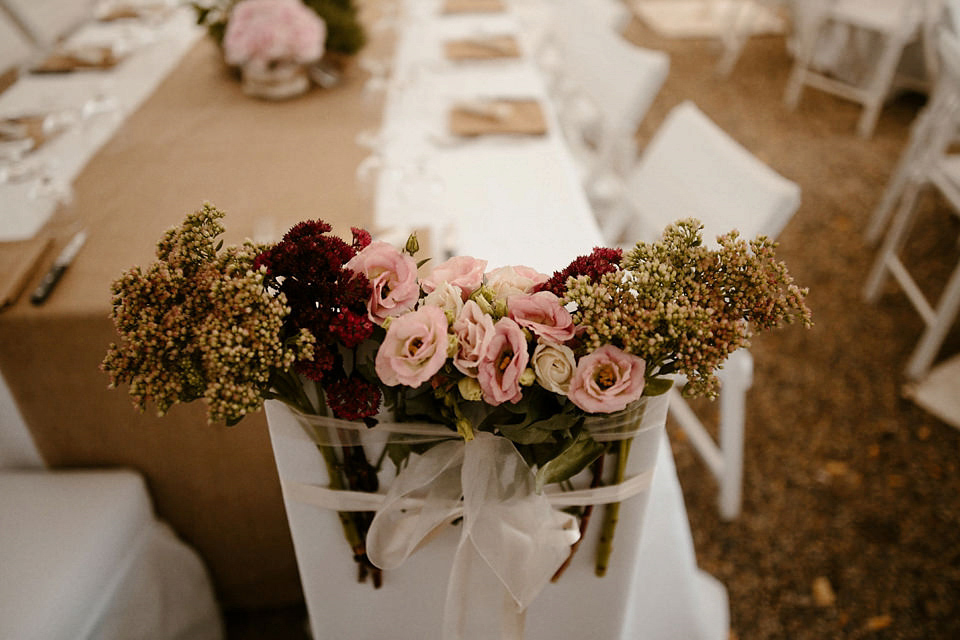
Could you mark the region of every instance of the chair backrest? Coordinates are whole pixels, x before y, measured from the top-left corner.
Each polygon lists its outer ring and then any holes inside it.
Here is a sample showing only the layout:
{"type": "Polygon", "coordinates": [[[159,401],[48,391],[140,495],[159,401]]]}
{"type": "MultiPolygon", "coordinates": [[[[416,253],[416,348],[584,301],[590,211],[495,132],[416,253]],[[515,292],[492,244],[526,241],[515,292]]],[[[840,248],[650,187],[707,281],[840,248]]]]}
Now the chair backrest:
{"type": "MultiPolygon", "coordinates": [[[[663,85],[669,72],[670,60],[666,53],[643,48],[628,42],[616,32],[597,23],[581,21],[578,27],[567,22],[570,27],[559,39],[565,89],[560,100],[561,118],[564,110],[575,113],[594,112],[597,118],[597,123],[575,122],[575,126],[594,125],[596,153],[602,171],[612,167],[623,170],[632,163],[636,147],[633,137],[640,123],[648,111],[663,85]]],[[[568,139],[576,135],[567,127],[568,139]]]]}
{"type": "Polygon", "coordinates": [[[31,37],[42,46],[49,47],[68,34],[93,15],[94,0],[0,0],[7,9],[29,32],[31,37]]]}
{"type": "Polygon", "coordinates": [[[704,242],[713,243],[717,235],[736,229],[747,239],[763,234],[772,239],[779,234],[799,207],[801,190],[797,184],[781,176],[734,140],[713,122],[692,102],[686,101],[670,112],[628,177],[627,198],[634,217],[627,236],[628,241],[655,240],[666,226],[680,218],[695,217],[704,223],[704,242]]]}
{"type": "Polygon", "coordinates": [[[29,430],[23,419],[2,375],[0,375],[0,469],[25,468],[39,468],[44,466],[29,430]]]}
{"type": "Polygon", "coordinates": [[[27,62],[33,54],[35,47],[29,36],[17,23],[12,15],[8,13],[0,5],[0,75],[27,62]]]}

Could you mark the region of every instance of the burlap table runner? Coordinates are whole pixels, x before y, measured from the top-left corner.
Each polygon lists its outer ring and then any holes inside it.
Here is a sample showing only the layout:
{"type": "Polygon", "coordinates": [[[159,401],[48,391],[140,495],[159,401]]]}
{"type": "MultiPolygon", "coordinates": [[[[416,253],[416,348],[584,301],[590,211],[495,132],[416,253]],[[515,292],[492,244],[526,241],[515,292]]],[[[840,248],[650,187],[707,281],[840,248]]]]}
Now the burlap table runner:
{"type": "Polygon", "coordinates": [[[87,227],[89,239],[47,302],[37,308],[24,297],[0,315],[0,366],[45,459],[51,467],[128,466],[145,473],[159,515],[200,552],[211,572],[216,589],[224,606],[267,606],[298,601],[302,595],[270,443],[262,414],[247,418],[234,428],[207,424],[203,403],[176,407],[163,419],[135,412],[125,390],[107,390],[107,377],[97,369],[115,333],[109,319],[111,282],[130,266],[149,263],[161,233],[208,200],[225,210],[228,245],[269,227],[278,235],[299,220],[321,218],[333,224],[336,232],[349,239],[349,226],[370,226],[370,205],[356,190],[354,172],[364,153],[353,141],[360,130],[378,125],[380,106],[363,97],[359,70],[333,91],[315,89],[303,97],[278,104],[244,97],[210,41],[204,38],[90,162],[75,183],[74,204],[51,230],[58,243],[28,286],[33,286],[67,238],[67,229],[87,227]]]}

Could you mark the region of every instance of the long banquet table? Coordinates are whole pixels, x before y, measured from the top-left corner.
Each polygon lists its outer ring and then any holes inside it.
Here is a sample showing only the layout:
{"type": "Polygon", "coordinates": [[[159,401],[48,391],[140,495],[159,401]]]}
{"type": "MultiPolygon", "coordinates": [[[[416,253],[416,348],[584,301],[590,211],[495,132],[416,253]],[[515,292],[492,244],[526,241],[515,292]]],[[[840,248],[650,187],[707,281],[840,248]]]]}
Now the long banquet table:
{"type": "MultiPolygon", "coordinates": [[[[202,403],[175,407],[164,417],[135,412],[125,390],[110,390],[99,365],[115,335],[110,319],[111,284],[127,267],[149,263],[161,234],[207,200],[227,211],[225,243],[234,243],[271,229],[277,234],[303,219],[325,218],[345,238],[351,225],[370,226],[369,200],[355,188],[354,172],[365,152],[353,139],[379,122],[379,105],[364,95],[361,71],[355,67],[337,90],[317,90],[290,102],[268,103],[247,98],[223,64],[217,48],[207,39],[200,39],[136,111],[131,112],[73,180],[73,200],[48,225],[58,251],[75,228],[86,227],[90,237],[46,303],[37,307],[28,302],[29,287],[14,305],[0,312],[0,369],[46,463],[52,467],[125,466],[140,470],[146,477],[159,515],[202,555],[209,568],[219,597],[226,607],[258,607],[298,602],[302,595],[265,421],[262,414],[250,416],[234,428],[208,424],[202,403]]],[[[91,71],[94,76],[61,76],[24,80],[68,83],[112,76],[91,71]]],[[[0,97],[0,110],[7,99],[21,93],[16,84],[0,97]]],[[[46,143],[56,152],[58,142],[73,143],[71,135],[46,143]]],[[[49,251],[41,269],[48,267],[55,253],[49,251]]],[[[39,270],[29,283],[32,288],[42,275],[39,270]]],[[[5,216],[9,200],[0,204],[5,216]]]]}
{"type": "MultiPolygon", "coordinates": [[[[460,67],[436,58],[442,39],[482,31],[521,30],[516,15],[486,16],[482,25],[465,16],[439,18],[433,0],[408,0],[401,28],[376,152],[380,165],[373,204],[356,183],[355,172],[367,153],[354,139],[379,125],[380,106],[363,91],[362,73],[355,68],[342,86],[282,103],[264,103],[244,97],[208,40],[198,41],[140,108],[130,115],[75,179],[73,204],[53,231],[86,226],[91,237],[48,302],[39,308],[22,299],[0,314],[0,368],[46,462],[52,467],[125,465],[145,474],[158,511],[206,560],[222,603],[228,607],[261,607],[298,601],[302,596],[270,444],[262,415],[250,416],[233,429],[207,423],[201,404],[176,407],[164,418],[134,412],[123,390],[109,390],[98,366],[114,333],[109,318],[111,281],[130,265],[148,263],[158,236],[207,199],[225,209],[228,244],[270,229],[276,233],[303,219],[322,217],[345,237],[349,226],[432,229],[434,246],[489,259],[492,266],[525,263],[547,273],[602,242],[566,151],[542,79],[530,59],[460,67]],[[453,100],[475,97],[478,87],[487,95],[532,96],[543,102],[549,133],[538,138],[456,140],[445,134],[445,112],[453,100]]],[[[682,497],[668,446],[663,445],[651,493],[639,568],[652,576],[637,606],[651,637],[725,638],[728,623],[724,588],[697,569],[682,497]]],[[[369,52],[383,51],[389,40],[376,30],[369,52]]]]}

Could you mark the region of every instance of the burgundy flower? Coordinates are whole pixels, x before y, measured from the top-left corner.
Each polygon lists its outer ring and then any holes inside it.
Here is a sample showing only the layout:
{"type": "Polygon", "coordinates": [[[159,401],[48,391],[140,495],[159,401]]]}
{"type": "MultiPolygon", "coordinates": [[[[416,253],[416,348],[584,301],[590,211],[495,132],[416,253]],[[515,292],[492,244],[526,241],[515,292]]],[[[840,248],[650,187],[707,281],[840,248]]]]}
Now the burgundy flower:
{"type": "Polygon", "coordinates": [[[336,418],[345,420],[354,421],[375,415],[379,409],[381,398],[381,391],[377,386],[359,377],[352,376],[335,381],[325,386],[327,401],[336,418]]]}
{"type": "Polygon", "coordinates": [[[297,371],[317,381],[322,380],[338,367],[341,360],[339,345],[353,348],[371,335],[374,326],[364,318],[367,314],[366,303],[372,292],[369,280],[343,267],[370,239],[369,234],[361,229],[353,229],[353,245],[329,233],[332,228],[328,223],[317,220],[300,222],[289,230],[282,241],[259,255],[254,263],[254,268],[267,267],[267,288],[283,293],[291,310],[284,327],[290,336],[302,329],[309,331],[316,339],[313,363],[298,363],[297,371]]]}
{"type": "Polygon", "coordinates": [[[622,257],[622,249],[596,247],[589,255],[579,256],[564,269],[556,272],[550,279],[536,287],[535,291],[549,291],[562,298],[566,292],[566,283],[569,278],[583,275],[587,275],[594,281],[598,280],[602,275],[615,271],[619,268],[622,257]]]}

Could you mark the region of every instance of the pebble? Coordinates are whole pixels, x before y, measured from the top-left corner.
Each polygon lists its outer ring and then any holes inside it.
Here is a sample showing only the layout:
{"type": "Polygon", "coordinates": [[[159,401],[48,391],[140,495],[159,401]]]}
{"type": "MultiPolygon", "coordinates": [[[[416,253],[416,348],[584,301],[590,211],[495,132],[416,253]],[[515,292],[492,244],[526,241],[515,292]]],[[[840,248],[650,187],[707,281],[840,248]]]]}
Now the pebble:
{"type": "Polygon", "coordinates": [[[830,607],[834,605],[836,600],[836,595],[828,578],[821,576],[815,579],[812,584],[812,592],[814,603],[819,607],[830,607]]]}

